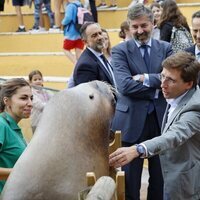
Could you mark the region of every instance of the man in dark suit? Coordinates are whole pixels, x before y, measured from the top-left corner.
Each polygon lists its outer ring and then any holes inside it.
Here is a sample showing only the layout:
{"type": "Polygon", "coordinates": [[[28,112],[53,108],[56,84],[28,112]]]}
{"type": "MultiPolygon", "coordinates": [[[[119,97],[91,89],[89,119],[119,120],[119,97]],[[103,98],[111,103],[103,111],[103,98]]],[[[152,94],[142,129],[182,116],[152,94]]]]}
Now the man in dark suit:
{"type": "MultiPolygon", "coordinates": [[[[200,62],[200,11],[195,12],[192,16],[192,33],[195,43],[194,45],[184,50],[188,52],[189,52],[194,55],[199,62],[200,62]]],[[[198,81],[199,87],[200,85],[200,77],[198,81]]]]}
{"type": "Polygon", "coordinates": [[[191,53],[196,57],[199,62],[200,60],[200,11],[195,12],[192,16],[192,34],[195,41],[195,44],[192,46],[186,49],[186,51],[191,53]]]}
{"type": "Polygon", "coordinates": [[[145,158],[152,157],[156,155],[160,155],[161,164],[164,181],[164,200],[189,200],[200,199],[200,132],[199,128],[200,114],[200,105],[199,101],[200,97],[200,91],[197,82],[198,73],[200,69],[200,65],[192,55],[186,52],[179,52],[167,58],[163,63],[163,69],[161,73],[161,85],[163,94],[168,103],[164,116],[161,130],[162,135],[127,148],[120,148],[112,154],[110,156],[110,165],[117,167],[125,165],[134,159],[140,157],[145,158]]]}
{"type": "MultiPolygon", "coordinates": [[[[122,131],[122,146],[127,147],[140,143],[145,140],[158,136],[160,133],[161,124],[166,105],[166,102],[162,94],[160,86],[160,72],[162,71],[161,62],[167,57],[172,54],[171,44],[163,41],[159,41],[151,38],[151,34],[153,29],[153,15],[150,9],[146,8],[143,4],[137,4],[128,10],[128,20],[130,28],[134,38],[128,41],[121,43],[112,49],[112,53],[113,69],[118,90],[121,94],[118,98],[115,115],[113,121],[112,127],[113,131],[120,130],[122,131]]],[[[126,190],[126,200],[140,200],[140,195],[141,177],[143,165],[143,159],[138,158],[122,168],[125,170],[126,190]]],[[[159,157],[157,156],[148,159],[148,166],[150,177],[148,191],[148,200],[162,200],[163,183],[159,157]]]]}
{"type": "Polygon", "coordinates": [[[87,22],[89,23],[84,24],[81,29],[81,35],[87,47],[86,48],[83,52],[78,60],[74,70],[74,76],[73,74],[75,86],[82,83],[87,82],[94,80],[97,80],[104,81],[114,86],[115,86],[115,82],[112,67],[108,61],[107,61],[103,55],[102,51],[104,46],[104,41],[101,28],[99,24],[97,23],[91,22],[87,22]]]}

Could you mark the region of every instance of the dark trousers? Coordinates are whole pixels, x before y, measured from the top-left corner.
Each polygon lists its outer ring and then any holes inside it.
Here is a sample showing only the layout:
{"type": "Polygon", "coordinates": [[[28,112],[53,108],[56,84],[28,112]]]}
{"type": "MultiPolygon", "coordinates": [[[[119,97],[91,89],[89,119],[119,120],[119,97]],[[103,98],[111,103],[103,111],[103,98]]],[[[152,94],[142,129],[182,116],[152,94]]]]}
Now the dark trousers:
{"type": "MultiPolygon", "coordinates": [[[[125,172],[125,186],[126,200],[140,200],[140,195],[141,179],[143,166],[143,162],[144,160],[140,158],[137,158],[122,168],[125,172]]],[[[163,180],[160,163],[159,156],[155,156],[148,159],[149,181],[149,183],[147,195],[147,200],[162,200],[163,198],[163,180]]],[[[142,134],[138,141],[136,141],[136,144],[140,143],[143,141],[150,139],[159,135],[160,135],[160,130],[155,112],[155,111],[150,114],[148,114],[144,127],[143,133],[142,134]]],[[[125,142],[122,142],[122,145],[126,147],[128,146],[132,146],[133,144],[125,142]]],[[[133,133],[134,135],[134,131],[133,129],[133,133]]]]}
{"type": "Polygon", "coordinates": [[[98,17],[97,13],[96,4],[95,0],[89,0],[91,12],[93,16],[95,22],[98,22],[98,17]]]}
{"type": "Polygon", "coordinates": [[[5,0],[0,0],[0,11],[4,11],[4,6],[5,0]]]}

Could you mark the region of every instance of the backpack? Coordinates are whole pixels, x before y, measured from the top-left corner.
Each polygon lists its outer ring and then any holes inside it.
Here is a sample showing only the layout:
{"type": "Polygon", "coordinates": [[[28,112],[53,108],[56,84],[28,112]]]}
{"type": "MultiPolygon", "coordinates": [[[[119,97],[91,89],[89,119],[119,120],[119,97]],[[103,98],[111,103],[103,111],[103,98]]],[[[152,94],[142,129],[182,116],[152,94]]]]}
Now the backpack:
{"type": "Polygon", "coordinates": [[[87,9],[85,8],[81,5],[82,6],[77,6],[77,4],[73,3],[75,6],[76,4],[77,10],[77,14],[76,19],[75,26],[78,32],[80,32],[80,29],[83,24],[87,22],[94,22],[94,19],[91,12],[87,9]]]}
{"type": "Polygon", "coordinates": [[[178,28],[177,28],[174,26],[173,25],[172,31],[170,43],[172,44],[172,48],[174,52],[174,53],[178,53],[177,52],[185,49],[193,45],[193,40],[191,35],[188,30],[184,27],[182,26],[178,28]]]}

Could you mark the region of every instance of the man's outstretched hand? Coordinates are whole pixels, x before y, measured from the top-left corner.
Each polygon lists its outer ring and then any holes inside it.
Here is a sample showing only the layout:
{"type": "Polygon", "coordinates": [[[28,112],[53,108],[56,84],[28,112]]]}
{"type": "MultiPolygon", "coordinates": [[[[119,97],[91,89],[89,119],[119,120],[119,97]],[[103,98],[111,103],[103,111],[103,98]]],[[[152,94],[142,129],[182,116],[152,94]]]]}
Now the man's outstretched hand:
{"type": "Polygon", "coordinates": [[[139,154],[136,149],[136,146],[132,146],[130,147],[123,147],[119,148],[114,152],[110,154],[109,159],[109,164],[110,166],[114,166],[116,168],[121,167],[127,164],[133,160],[134,159],[140,156],[139,155],[139,154]]]}

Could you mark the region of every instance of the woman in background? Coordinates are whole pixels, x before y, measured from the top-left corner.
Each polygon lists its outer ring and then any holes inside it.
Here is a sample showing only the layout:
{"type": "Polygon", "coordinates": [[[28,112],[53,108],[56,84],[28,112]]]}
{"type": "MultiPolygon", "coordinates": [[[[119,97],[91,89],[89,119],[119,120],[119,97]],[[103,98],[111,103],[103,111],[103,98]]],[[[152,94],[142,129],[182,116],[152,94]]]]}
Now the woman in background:
{"type": "Polygon", "coordinates": [[[150,5],[150,9],[152,10],[154,17],[154,28],[152,32],[152,37],[155,39],[160,39],[160,29],[158,27],[158,23],[160,19],[162,11],[162,8],[160,4],[158,3],[153,3],[150,5]]]}
{"type": "Polygon", "coordinates": [[[132,38],[132,35],[129,29],[129,25],[127,21],[125,21],[121,23],[120,28],[119,37],[123,39],[125,41],[126,41],[132,38]]]}
{"type": "Polygon", "coordinates": [[[185,27],[190,33],[190,29],[187,22],[185,17],[181,12],[176,3],[174,0],[165,0],[162,4],[162,12],[158,26],[160,29],[160,39],[165,41],[170,42],[172,33],[172,29],[174,25],[177,29],[178,28],[182,26],[185,27]]]}
{"type": "Polygon", "coordinates": [[[111,44],[109,36],[107,31],[105,30],[107,29],[102,29],[102,33],[104,40],[104,44],[103,53],[105,57],[106,57],[109,62],[111,61],[111,44]]]}

